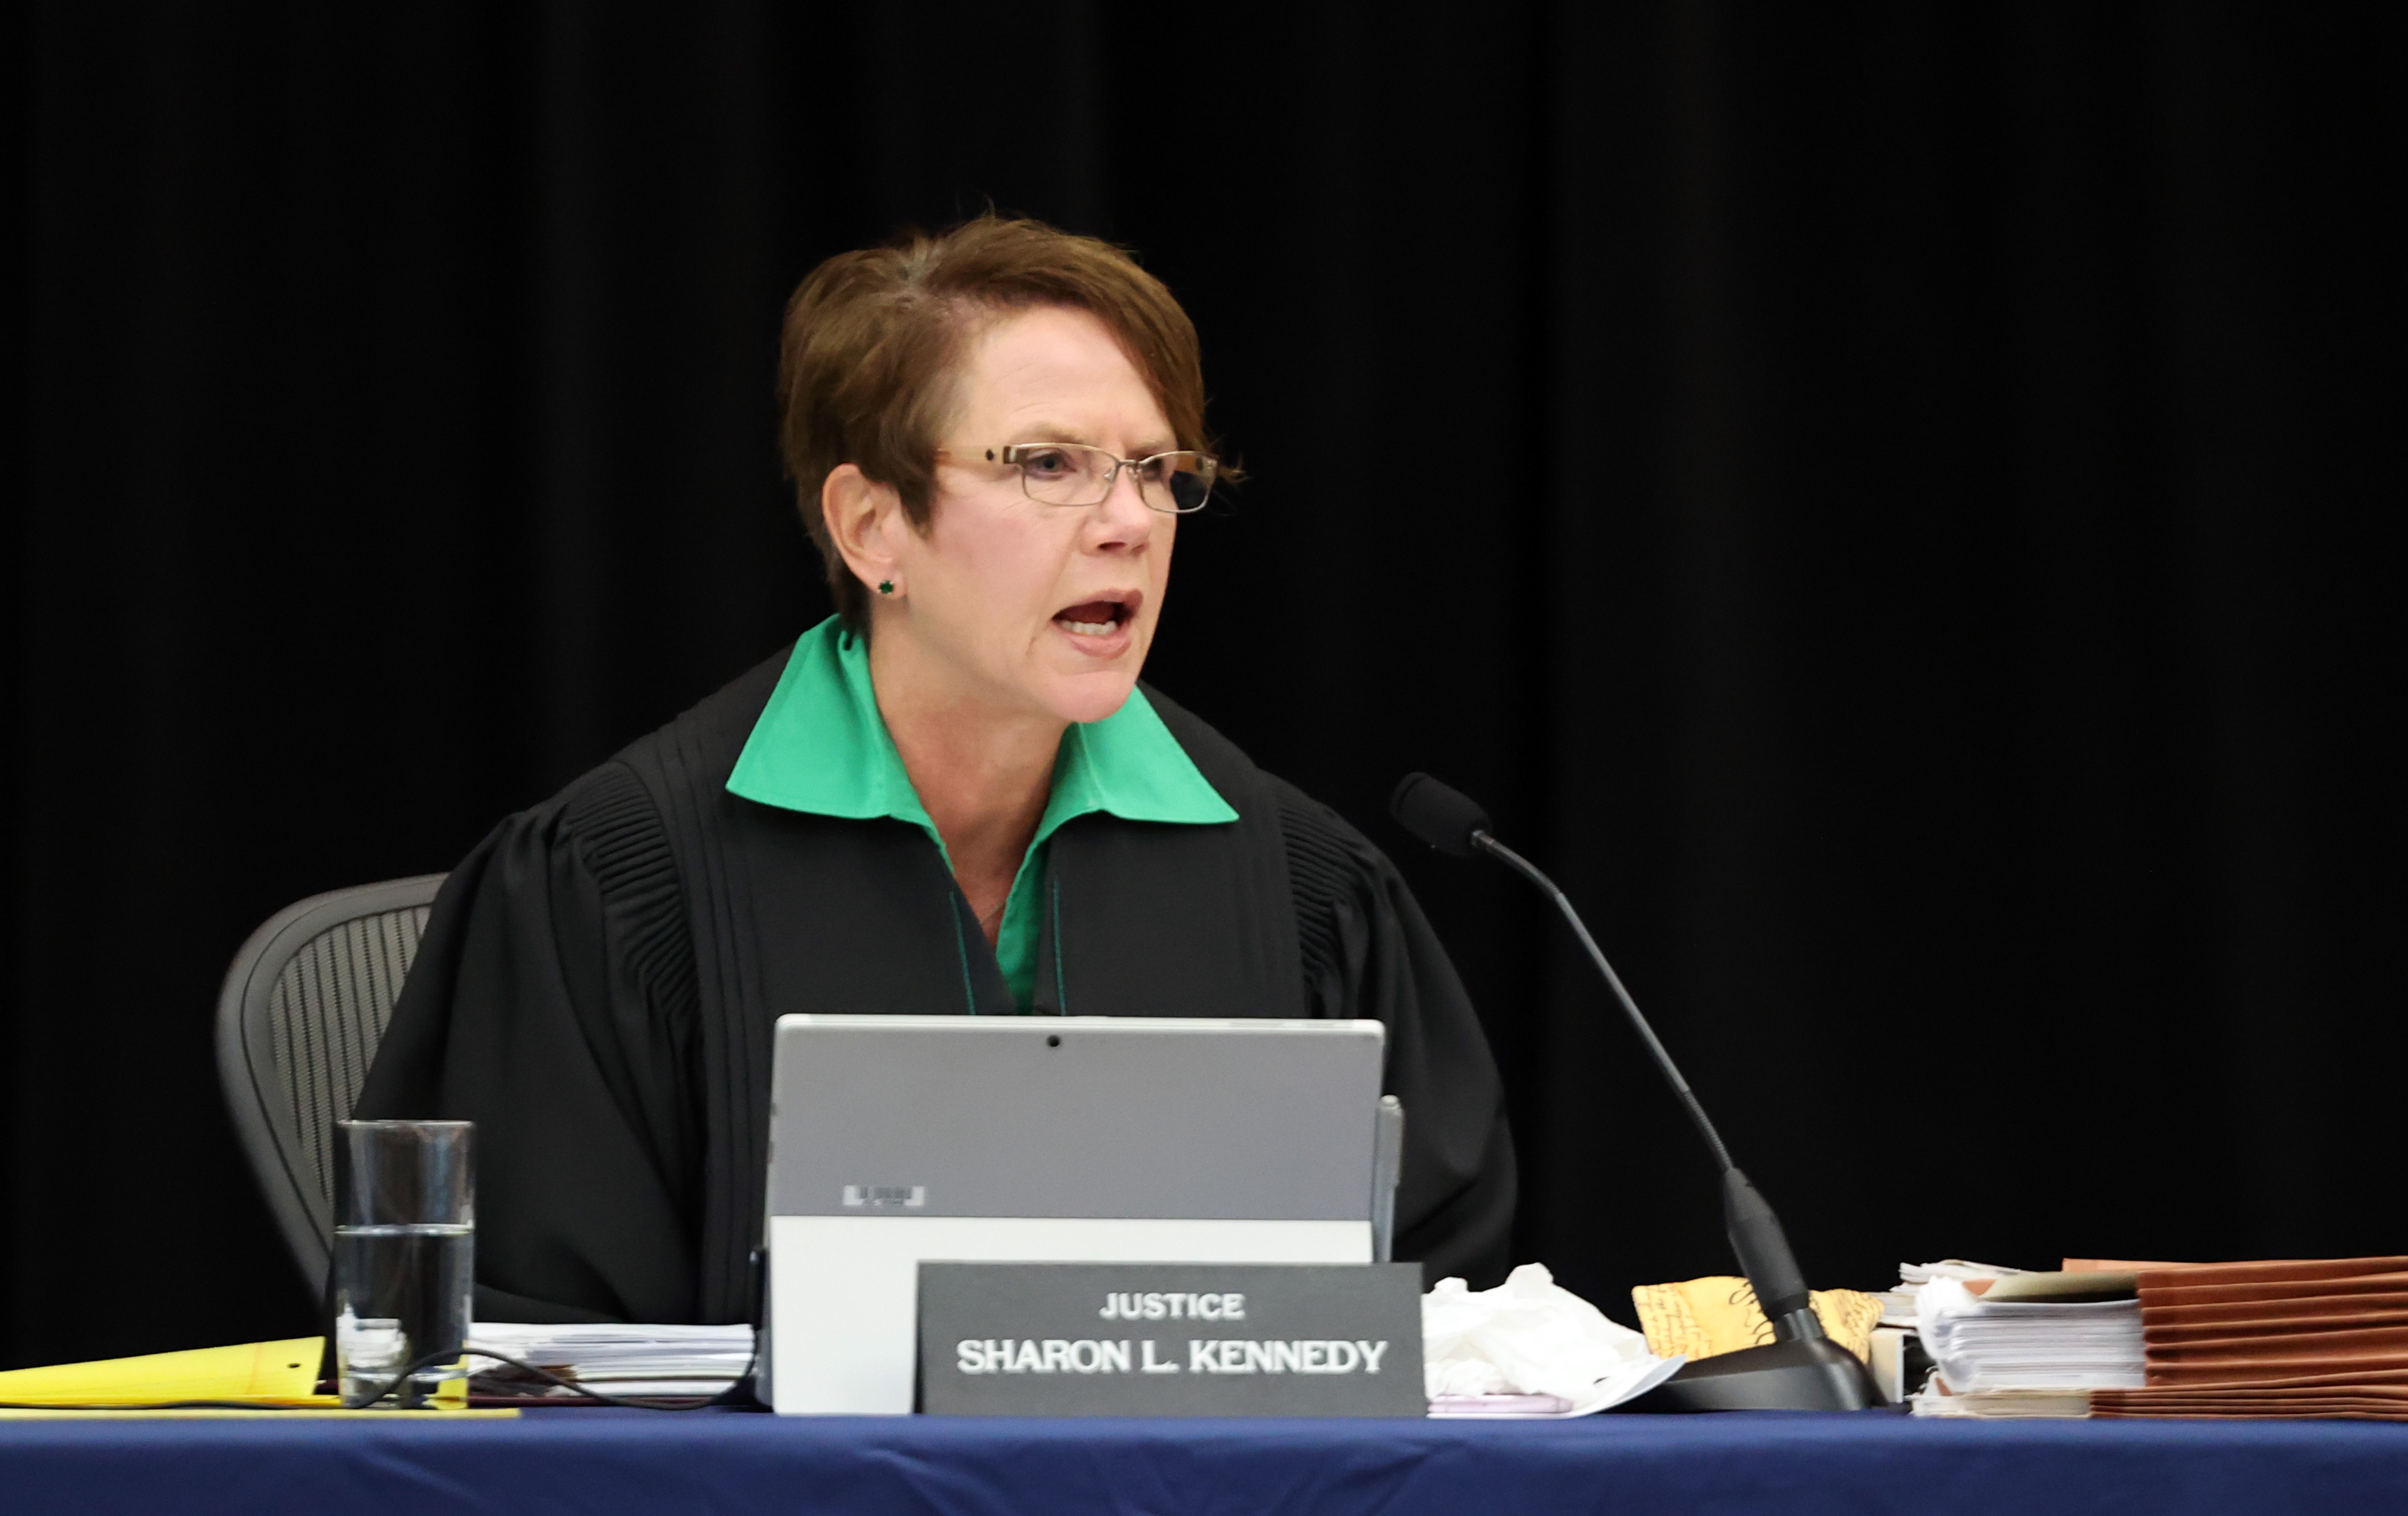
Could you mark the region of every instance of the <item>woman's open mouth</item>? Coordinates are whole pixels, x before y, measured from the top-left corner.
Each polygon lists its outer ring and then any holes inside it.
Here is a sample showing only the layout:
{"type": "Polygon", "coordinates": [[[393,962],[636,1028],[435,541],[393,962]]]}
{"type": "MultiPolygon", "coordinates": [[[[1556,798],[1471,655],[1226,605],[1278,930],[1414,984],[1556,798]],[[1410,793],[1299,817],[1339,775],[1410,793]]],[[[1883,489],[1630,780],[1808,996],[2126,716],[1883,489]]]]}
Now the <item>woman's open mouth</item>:
{"type": "Polygon", "coordinates": [[[1125,642],[1139,605],[1135,593],[1117,592],[1064,608],[1053,619],[1054,622],[1085,651],[1101,653],[1117,651],[1125,642]]]}

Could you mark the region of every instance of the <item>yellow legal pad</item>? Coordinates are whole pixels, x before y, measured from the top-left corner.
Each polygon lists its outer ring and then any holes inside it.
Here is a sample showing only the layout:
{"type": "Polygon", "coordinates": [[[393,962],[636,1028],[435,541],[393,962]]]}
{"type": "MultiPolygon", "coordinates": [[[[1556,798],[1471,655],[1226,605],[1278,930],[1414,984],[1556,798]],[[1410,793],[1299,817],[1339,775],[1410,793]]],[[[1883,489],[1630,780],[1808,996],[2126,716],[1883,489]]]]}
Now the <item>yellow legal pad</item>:
{"type": "Polygon", "coordinates": [[[394,1415],[515,1416],[516,1409],[466,1410],[465,1380],[446,1381],[431,1410],[342,1410],[338,1397],[314,1394],[323,1338],[313,1337],[0,1372],[0,1419],[147,1416],[167,1418],[253,1417],[263,1415],[391,1417],[394,1415]],[[215,1401],[232,1408],[256,1407],[260,1409],[173,1407],[175,1402],[215,1401]]]}
{"type": "MultiPolygon", "coordinates": [[[[1734,1277],[1708,1277],[1685,1281],[1634,1287],[1632,1297],[1651,1351],[1661,1357],[1684,1352],[1692,1361],[1772,1341],[1772,1332],[1746,1280],[1734,1277]]],[[[1882,1304],[1874,1297],[1854,1290],[1811,1291],[1811,1304],[1828,1336],[1862,1360],[1870,1355],[1870,1334],[1882,1317],[1882,1304]]]]}

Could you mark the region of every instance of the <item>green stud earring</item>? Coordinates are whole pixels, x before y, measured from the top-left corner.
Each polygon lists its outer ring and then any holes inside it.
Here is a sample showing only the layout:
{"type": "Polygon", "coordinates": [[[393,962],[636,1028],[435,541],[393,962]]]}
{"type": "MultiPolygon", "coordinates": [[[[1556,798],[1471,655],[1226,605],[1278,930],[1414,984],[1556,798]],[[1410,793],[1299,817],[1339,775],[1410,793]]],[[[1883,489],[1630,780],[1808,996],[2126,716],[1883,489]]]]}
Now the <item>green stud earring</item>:
{"type": "Polygon", "coordinates": [[[881,594],[892,594],[895,587],[892,580],[885,580],[879,583],[878,590],[881,594]]]}

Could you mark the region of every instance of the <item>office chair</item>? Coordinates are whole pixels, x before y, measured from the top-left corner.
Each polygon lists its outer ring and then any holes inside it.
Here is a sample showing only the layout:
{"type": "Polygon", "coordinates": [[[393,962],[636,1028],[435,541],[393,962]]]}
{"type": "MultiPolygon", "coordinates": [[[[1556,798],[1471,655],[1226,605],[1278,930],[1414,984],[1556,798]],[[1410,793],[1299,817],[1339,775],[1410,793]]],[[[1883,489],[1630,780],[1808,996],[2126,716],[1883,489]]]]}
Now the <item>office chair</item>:
{"type": "Polygon", "coordinates": [[[366,1076],[445,875],[436,874],[351,888],[306,899],[280,912],[257,930],[237,952],[221,992],[216,1034],[220,1074],[238,1136],[280,1229],[312,1293],[327,1279],[333,1210],[332,1127],[349,1115],[366,1076]]]}

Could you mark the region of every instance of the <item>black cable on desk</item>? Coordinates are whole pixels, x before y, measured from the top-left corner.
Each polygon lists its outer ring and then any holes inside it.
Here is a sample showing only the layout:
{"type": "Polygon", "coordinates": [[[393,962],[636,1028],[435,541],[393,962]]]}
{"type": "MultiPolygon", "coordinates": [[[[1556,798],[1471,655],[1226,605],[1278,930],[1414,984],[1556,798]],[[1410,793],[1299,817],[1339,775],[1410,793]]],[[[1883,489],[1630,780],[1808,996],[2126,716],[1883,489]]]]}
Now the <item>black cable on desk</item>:
{"type": "Polygon", "coordinates": [[[434,1352],[409,1365],[360,1407],[345,1409],[367,1409],[394,1394],[408,1380],[425,1368],[468,1357],[483,1358],[505,1364],[594,1402],[629,1409],[664,1411],[684,1411],[710,1409],[727,1404],[748,1382],[758,1365],[761,1339],[756,1329],[752,1354],[743,1372],[724,1390],[707,1399],[673,1405],[657,1404],[646,1399],[617,1396],[594,1390],[576,1380],[515,1357],[471,1346],[453,1353],[434,1352]]]}

